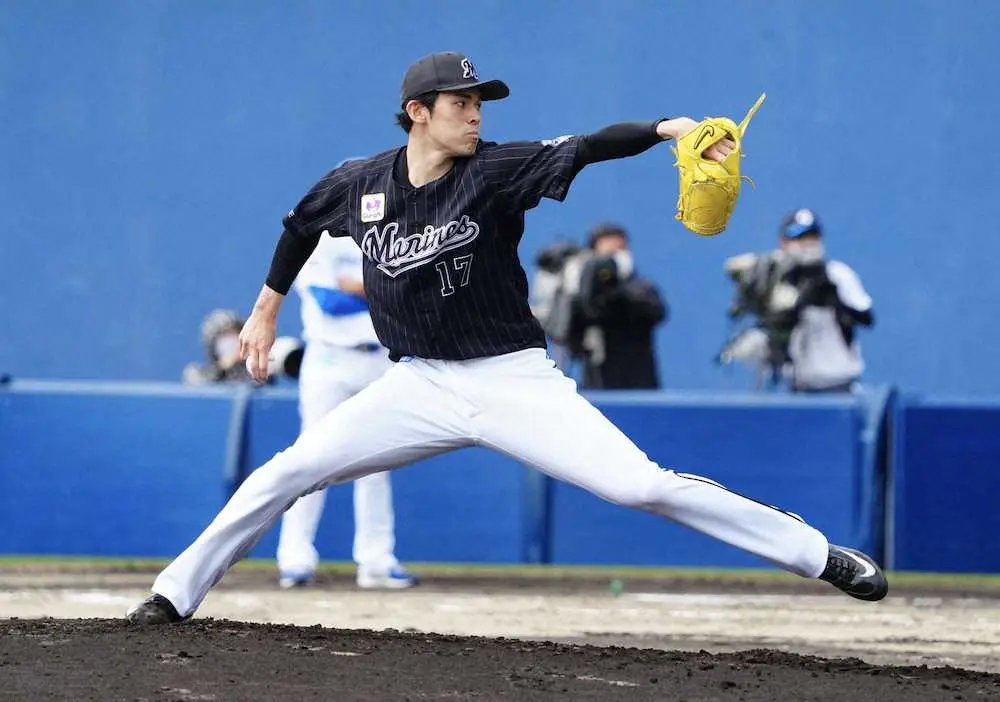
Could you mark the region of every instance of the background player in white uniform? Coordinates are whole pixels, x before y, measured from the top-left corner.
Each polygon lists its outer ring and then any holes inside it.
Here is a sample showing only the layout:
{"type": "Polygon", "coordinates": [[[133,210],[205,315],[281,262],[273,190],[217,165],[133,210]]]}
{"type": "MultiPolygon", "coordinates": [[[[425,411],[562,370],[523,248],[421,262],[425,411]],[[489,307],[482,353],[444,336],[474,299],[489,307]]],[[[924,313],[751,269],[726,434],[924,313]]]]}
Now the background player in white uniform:
{"type": "MultiPolygon", "coordinates": [[[[299,379],[300,411],[303,432],[329,412],[383,375],[392,365],[387,350],[378,342],[363,292],[361,251],[352,239],[324,236],[296,279],[295,288],[302,299],[303,336],[306,346],[299,379]]],[[[394,555],[394,517],[389,472],[364,476],[353,482],[355,528],[353,557],[358,566],[356,582],[362,588],[402,589],[415,585],[418,581],[400,565],[394,555]]],[[[314,543],[327,492],[320,490],[300,498],[287,510],[282,519],[277,557],[281,586],[286,588],[309,583],[313,580],[319,559],[314,543]]]]}
{"type": "MultiPolygon", "coordinates": [[[[365,252],[364,284],[376,330],[396,363],[387,373],[305,431],[296,442],[252,473],[202,534],[155,579],[150,597],[130,608],[127,618],[136,624],[166,624],[192,616],[209,591],[298,497],[331,485],[399,467],[449,451],[472,446],[488,447],[613,503],[656,514],[753,553],[795,574],[825,580],[855,598],[875,601],[883,598],[889,588],[880,567],[868,555],[828,543],[824,535],[795,515],[741,495],[707,479],[660,467],[585,399],[547,356],[544,332],[528,305],[527,279],[517,255],[526,213],[544,198],[563,200],[575,176],[588,164],[632,156],[689,132],[697,124],[687,117],[613,125],[589,135],[499,144],[480,139],[482,101],[506,98],[510,91],[501,80],[482,81],[467,56],[447,51],[422,58],[408,70],[402,85],[399,122],[408,135],[406,145],[330,171],[285,218],[269,274],[240,338],[253,378],[264,381],[283,297],[323,235],[351,236],[365,252]]],[[[706,157],[721,161],[736,145],[726,139],[705,150],[706,157]]]]}

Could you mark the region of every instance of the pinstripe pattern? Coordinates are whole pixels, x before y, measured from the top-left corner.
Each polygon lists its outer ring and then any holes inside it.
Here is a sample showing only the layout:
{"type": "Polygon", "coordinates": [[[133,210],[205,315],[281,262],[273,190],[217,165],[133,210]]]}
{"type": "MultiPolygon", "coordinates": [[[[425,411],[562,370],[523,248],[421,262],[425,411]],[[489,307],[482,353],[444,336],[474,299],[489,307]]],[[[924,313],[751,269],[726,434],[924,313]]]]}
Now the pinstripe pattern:
{"type": "Polygon", "coordinates": [[[365,252],[364,283],[377,336],[395,360],[407,355],[425,358],[458,360],[498,355],[528,348],[545,348],[545,337],[528,304],[528,282],[516,252],[524,230],[524,212],[538,205],[543,197],[563,201],[575,174],[574,160],[579,140],[574,137],[547,142],[481,143],[474,157],[456,160],[451,171],[438,180],[416,189],[393,175],[402,148],[336,168],[316,184],[284,221],[287,230],[307,237],[325,229],[333,236],[351,236],[365,252]],[[385,215],[376,222],[362,222],[361,196],[384,193],[385,215]]]}

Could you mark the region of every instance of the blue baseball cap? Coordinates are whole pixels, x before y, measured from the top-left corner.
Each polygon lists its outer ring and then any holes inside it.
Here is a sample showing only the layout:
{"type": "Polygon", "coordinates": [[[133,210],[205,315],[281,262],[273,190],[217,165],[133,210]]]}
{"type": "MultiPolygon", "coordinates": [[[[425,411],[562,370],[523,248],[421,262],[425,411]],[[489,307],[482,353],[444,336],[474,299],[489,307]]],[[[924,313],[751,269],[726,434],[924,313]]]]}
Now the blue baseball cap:
{"type": "Polygon", "coordinates": [[[809,234],[822,235],[822,230],[821,225],[815,213],[811,210],[807,208],[801,208],[786,216],[782,221],[780,228],[780,233],[783,238],[788,239],[795,239],[809,234]]]}

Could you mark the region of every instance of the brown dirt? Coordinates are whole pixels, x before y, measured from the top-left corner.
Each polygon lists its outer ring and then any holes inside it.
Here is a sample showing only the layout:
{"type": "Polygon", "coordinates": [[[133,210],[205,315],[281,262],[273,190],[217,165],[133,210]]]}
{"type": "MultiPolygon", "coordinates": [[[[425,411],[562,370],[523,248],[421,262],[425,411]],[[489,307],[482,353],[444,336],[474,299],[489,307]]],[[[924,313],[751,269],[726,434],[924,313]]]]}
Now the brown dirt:
{"type": "MultiPolygon", "coordinates": [[[[828,610],[825,584],[791,578],[770,583],[719,582],[710,578],[627,578],[625,592],[767,594],[787,596],[787,618],[808,631],[841,632],[857,643],[854,649],[831,636],[815,641],[785,632],[767,601],[658,604],[608,596],[608,578],[429,577],[417,592],[369,596],[354,591],[350,574],[324,572],[310,592],[278,591],[271,570],[230,572],[195,619],[180,625],[140,629],[111,618],[150,585],[150,572],[72,572],[0,568],[0,600],[6,613],[30,618],[0,619],[0,700],[346,700],[507,699],[743,701],[808,700],[1000,700],[1000,675],[990,647],[995,632],[984,623],[996,616],[997,586],[962,588],[895,588],[895,599],[875,607],[843,599],[844,610],[828,610]],[[569,636],[539,621],[540,636],[521,626],[525,640],[426,633],[495,609],[491,627],[548,617],[554,622],[579,618],[569,636]],[[903,663],[934,659],[933,641],[896,641],[905,634],[919,639],[929,627],[932,639],[957,640],[944,649],[953,654],[969,643],[978,653],[957,661],[992,673],[937,666],[876,665],[848,655],[871,659],[886,646],[908,652],[903,663]],[[615,628],[586,632],[604,615],[625,627],[630,610],[650,618],[647,626],[618,635],[615,628]],[[717,629],[690,628],[691,618],[669,618],[675,609],[696,614],[711,622],[724,613],[717,629]],[[325,627],[260,622],[301,611],[305,624],[324,616],[325,627]],[[432,630],[407,614],[412,607],[426,611],[432,630]],[[876,641],[870,633],[883,627],[892,640],[876,641]],[[944,598],[939,602],[911,608],[922,597],[944,598]],[[375,631],[385,625],[419,629],[375,631]],[[789,649],[832,657],[794,655],[789,649]],[[69,619],[33,618],[55,613],[69,619]],[[738,633],[742,625],[758,637],[738,633]]],[[[473,629],[462,633],[494,633],[504,629],[473,629]]],[[[842,596],[830,595],[827,600],[836,607],[842,596]]]]}
{"type": "Polygon", "coordinates": [[[590,646],[387,631],[344,630],[198,619],[182,624],[138,629],[118,619],[13,619],[0,621],[0,699],[147,700],[284,700],[317,699],[356,700],[493,699],[646,700],[733,701],[814,700],[1000,700],[1000,675],[945,668],[871,666],[855,658],[828,660],[760,649],[721,655],[627,648],[590,646]]]}

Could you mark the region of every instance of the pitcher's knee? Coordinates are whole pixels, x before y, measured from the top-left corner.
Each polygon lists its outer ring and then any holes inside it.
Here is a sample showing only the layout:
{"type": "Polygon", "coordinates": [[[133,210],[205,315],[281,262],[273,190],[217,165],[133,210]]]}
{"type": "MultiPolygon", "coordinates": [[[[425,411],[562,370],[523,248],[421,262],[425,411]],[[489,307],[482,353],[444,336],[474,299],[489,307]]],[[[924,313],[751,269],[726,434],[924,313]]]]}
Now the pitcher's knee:
{"type": "Polygon", "coordinates": [[[657,468],[657,473],[646,473],[639,479],[623,480],[605,493],[604,497],[611,502],[625,507],[647,511],[651,511],[664,500],[666,475],[659,475],[662,471],[657,468]]]}
{"type": "Polygon", "coordinates": [[[301,495],[312,491],[327,478],[324,462],[319,455],[295,444],[274,455],[270,460],[255,471],[254,473],[269,474],[289,492],[301,495]]]}

